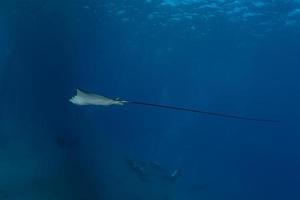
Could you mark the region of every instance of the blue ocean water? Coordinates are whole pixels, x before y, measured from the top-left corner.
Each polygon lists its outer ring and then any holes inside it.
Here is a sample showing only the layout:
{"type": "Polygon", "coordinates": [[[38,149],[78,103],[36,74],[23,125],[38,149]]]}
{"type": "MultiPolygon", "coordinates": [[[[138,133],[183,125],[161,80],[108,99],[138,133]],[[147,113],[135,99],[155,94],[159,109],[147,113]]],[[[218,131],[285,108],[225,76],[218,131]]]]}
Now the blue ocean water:
{"type": "Polygon", "coordinates": [[[300,78],[300,0],[210,0],[43,0],[1,0],[0,5],[0,161],[0,199],[15,200],[55,199],[106,200],[216,200],[252,200],[279,199],[300,200],[300,131],[299,124],[300,78]],[[107,107],[95,106],[78,106],[70,103],[69,99],[76,93],[76,87],[109,97],[196,109],[259,118],[279,120],[275,123],[232,119],[131,104],[107,107]]]}

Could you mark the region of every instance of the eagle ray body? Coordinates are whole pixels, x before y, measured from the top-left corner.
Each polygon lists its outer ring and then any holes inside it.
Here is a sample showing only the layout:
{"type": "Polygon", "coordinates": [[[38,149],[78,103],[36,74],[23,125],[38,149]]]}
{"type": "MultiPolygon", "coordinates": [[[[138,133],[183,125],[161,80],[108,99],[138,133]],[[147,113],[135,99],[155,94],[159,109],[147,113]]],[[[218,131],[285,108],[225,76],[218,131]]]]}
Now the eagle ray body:
{"type": "Polygon", "coordinates": [[[146,102],[136,101],[128,101],[120,100],[119,98],[113,99],[108,98],[97,94],[92,93],[84,92],[81,90],[77,89],[77,94],[70,99],[69,101],[77,105],[88,105],[105,106],[118,105],[122,106],[126,103],[139,105],[164,109],[183,111],[208,115],[234,119],[253,121],[268,122],[278,122],[278,120],[253,118],[242,116],[216,112],[211,112],[203,110],[180,107],[169,105],[155,104],[146,102]]]}
{"type": "Polygon", "coordinates": [[[122,101],[115,99],[117,100],[112,99],[96,94],[83,92],[82,90],[77,89],[77,94],[70,99],[70,102],[77,105],[99,105],[103,106],[118,105],[125,105],[123,104],[127,101],[122,101]]]}

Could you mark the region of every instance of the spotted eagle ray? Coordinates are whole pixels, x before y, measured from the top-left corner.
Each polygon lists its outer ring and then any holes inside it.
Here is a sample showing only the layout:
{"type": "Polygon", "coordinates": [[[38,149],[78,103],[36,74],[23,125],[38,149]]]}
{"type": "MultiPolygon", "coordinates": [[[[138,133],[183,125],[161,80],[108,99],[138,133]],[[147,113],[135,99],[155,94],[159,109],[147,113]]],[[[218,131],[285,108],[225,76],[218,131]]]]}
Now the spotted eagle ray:
{"type": "Polygon", "coordinates": [[[277,120],[267,119],[255,118],[243,116],[224,113],[215,112],[211,112],[203,110],[175,106],[169,105],[157,104],[145,102],[137,101],[132,101],[122,100],[119,98],[112,99],[104,96],[93,93],[86,92],[82,90],[78,89],[75,91],[77,91],[76,95],[72,97],[69,101],[77,105],[88,105],[105,106],[109,106],[114,105],[123,106],[126,104],[134,104],[138,105],[154,107],[173,110],[190,112],[197,113],[214,116],[226,118],[229,118],[243,120],[256,121],[265,122],[278,122],[277,120]]]}

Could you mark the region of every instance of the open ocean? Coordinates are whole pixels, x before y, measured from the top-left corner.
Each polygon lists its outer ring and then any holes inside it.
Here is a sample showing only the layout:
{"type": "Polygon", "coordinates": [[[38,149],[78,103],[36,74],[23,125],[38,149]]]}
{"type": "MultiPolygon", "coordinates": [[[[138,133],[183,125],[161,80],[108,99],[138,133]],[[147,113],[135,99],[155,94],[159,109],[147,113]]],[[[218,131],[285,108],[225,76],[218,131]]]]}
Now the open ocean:
{"type": "Polygon", "coordinates": [[[0,0],[0,200],[300,200],[300,0],[0,0]],[[124,105],[98,106],[94,105],[78,106],[69,101],[78,88],[88,92],[109,97],[114,103],[125,99],[124,105]],[[231,118],[226,115],[273,120],[261,121],[231,118]],[[226,114],[221,116],[194,112],[195,109],[211,113],[226,114]]]}

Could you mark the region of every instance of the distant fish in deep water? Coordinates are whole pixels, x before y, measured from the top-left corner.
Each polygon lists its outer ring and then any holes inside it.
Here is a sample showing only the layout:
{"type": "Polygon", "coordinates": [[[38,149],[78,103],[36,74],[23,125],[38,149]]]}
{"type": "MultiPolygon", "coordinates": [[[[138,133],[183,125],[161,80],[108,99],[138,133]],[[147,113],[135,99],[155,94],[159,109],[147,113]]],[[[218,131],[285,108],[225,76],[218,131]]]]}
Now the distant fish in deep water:
{"type": "Polygon", "coordinates": [[[77,105],[87,105],[106,106],[117,105],[122,106],[126,104],[133,104],[145,106],[156,107],[164,109],[169,109],[173,110],[190,112],[197,113],[214,116],[226,118],[227,118],[252,121],[265,122],[278,122],[278,120],[267,119],[263,119],[247,117],[235,115],[222,113],[212,112],[196,109],[193,109],[187,108],[168,105],[156,104],[138,101],[128,101],[120,100],[119,98],[113,99],[96,94],[92,93],[85,92],[81,91],[83,90],[77,89],[77,94],[70,99],[69,101],[77,105]]]}
{"type": "Polygon", "coordinates": [[[56,143],[59,147],[64,148],[72,148],[78,146],[79,142],[78,140],[74,138],[69,136],[60,135],[56,137],[56,143]]]}
{"type": "Polygon", "coordinates": [[[146,172],[144,163],[129,159],[124,160],[126,161],[127,165],[128,165],[130,170],[136,174],[141,181],[145,182],[149,182],[149,174],[146,172]]]}
{"type": "Polygon", "coordinates": [[[189,190],[190,193],[195,194],[199,193],[200,192],[204,191],[208,189],[208,184],[206,183],[204,184],[196,184],[192,186],[189,190]]]}
{"type": "Polygon", "coordinates": [[[192,198],[193,196],[193,199],[200,199],[202,194],[204,193],[202,192],[208,192],[206,191],[210,188],[209,187],[208,183],[206,183],[198,184],[200,183],[196,184],[193,185],[187,189],[187,193],[191,195],[192,198]]]}
{"type": "Polygon", "coordinates": [[[151,182],[158,178],[169,182],[172,183],[176,182],[182,175],[181,170],[177,169],[176,169],[170,173],[160,165],[161,164],[155,161],[153,162],[146,162],[129,159],[125,159],[125,161],[131,171],[138,176],[139,179],[144,182],[151,182]]]}
{"type": "Polygon", "coordinates": [[[166,177],[172,182],[176,181],[180,176],[182,176],[181,170],[177,169],[175,170],[171,173],[171,174],[166,177]]]}

